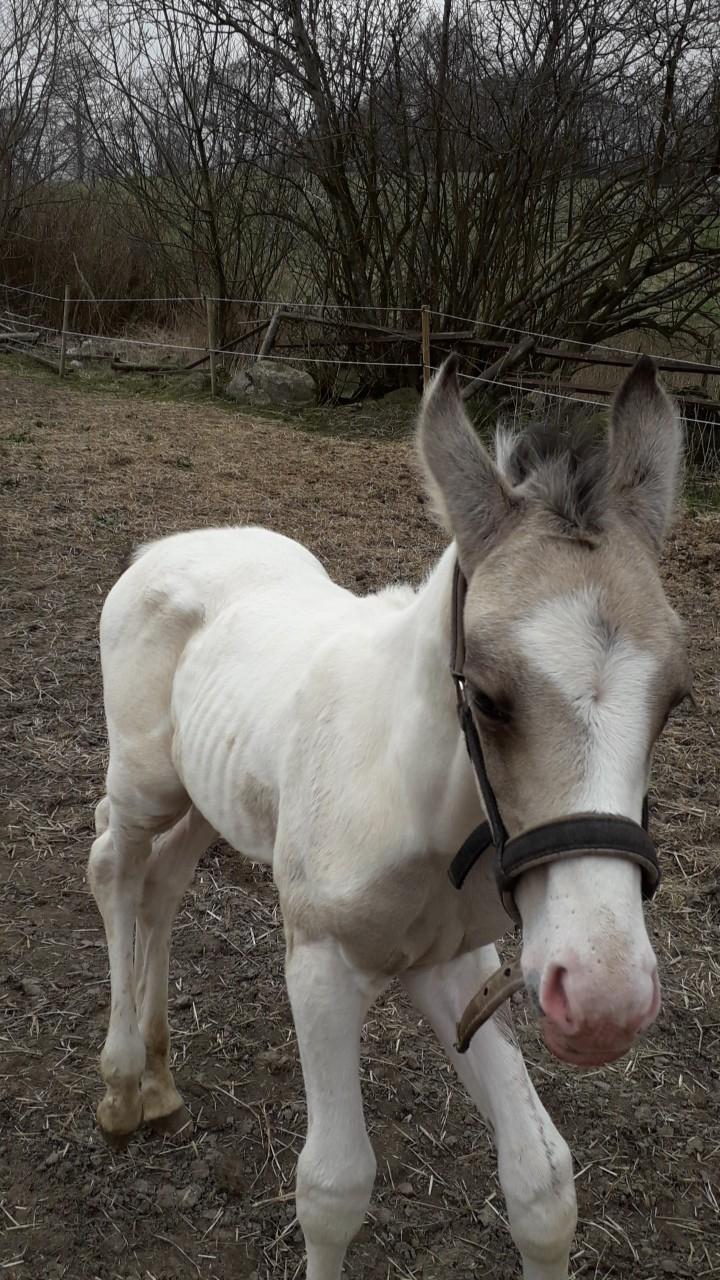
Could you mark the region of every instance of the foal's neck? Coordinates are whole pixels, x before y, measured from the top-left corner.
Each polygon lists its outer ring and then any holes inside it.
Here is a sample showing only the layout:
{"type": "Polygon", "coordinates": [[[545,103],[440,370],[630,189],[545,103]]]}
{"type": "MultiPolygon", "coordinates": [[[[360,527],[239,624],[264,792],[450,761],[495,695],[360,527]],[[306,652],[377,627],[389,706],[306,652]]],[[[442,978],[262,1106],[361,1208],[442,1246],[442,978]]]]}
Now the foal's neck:
{"type": "Polygon", "coordinates": [[[419,666],[428,676],[434,675],[432,686],[443,701],[454,706],[454,693],[450,674],[452,621],[451,617],[453,576],[457,557],[454,543],[448,546],[417,593],[410,611],[412,616],[410,620],[415,640],[414,649],[419,666]]]}
{"type": "Polygon", "coordinates": [[[408,608],[400,616],[398,624],[402,634],[396,638],[397,665],[395,669],[394,715],[402,736],[406,786],[415,793],[418,811],[427,814],[428,834],[439,849],[458,844],[480,818],[477,794],[457,718],[455,693],[451,673],[452,591],[456,552],[452,544],[446,550],[408,608]]]}

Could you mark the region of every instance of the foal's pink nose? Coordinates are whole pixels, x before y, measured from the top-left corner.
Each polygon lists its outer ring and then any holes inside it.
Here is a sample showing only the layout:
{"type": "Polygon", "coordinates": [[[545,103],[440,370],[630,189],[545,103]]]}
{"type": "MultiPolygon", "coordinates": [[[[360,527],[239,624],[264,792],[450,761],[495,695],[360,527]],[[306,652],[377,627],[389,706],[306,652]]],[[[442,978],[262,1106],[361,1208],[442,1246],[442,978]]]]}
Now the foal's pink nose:
{"type": "Polygon", "coordinates": [[[612,1061],[627,1051],[638,1033],[650,1026],[657,1016],[660,1006],[660,991],[656,965],[650,970],[641,970],[631,974],[623,982],[599,982],[596,974],[568,961],[567,965],[552,963],[547,966],[540,985],[539,1000],[545,1018],[544,1033],[549,1047],[561,1059],[588,1066],[612,1061]]]}

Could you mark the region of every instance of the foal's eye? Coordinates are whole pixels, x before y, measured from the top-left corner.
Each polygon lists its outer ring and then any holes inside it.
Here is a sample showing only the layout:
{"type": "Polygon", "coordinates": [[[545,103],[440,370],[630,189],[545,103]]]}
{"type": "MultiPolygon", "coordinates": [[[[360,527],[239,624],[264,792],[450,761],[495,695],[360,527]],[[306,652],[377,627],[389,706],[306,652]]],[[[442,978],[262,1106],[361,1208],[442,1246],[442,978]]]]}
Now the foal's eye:
{"type": "Polygon", "coordinates": [[[477,711],[484,717],[490,720],[500,723],[506,723],[510,718],[510,714],[507,709],[499,704],[491,697],[486,693],[481,690],[475,690],[473,696],[474,705],[477,711]]]}

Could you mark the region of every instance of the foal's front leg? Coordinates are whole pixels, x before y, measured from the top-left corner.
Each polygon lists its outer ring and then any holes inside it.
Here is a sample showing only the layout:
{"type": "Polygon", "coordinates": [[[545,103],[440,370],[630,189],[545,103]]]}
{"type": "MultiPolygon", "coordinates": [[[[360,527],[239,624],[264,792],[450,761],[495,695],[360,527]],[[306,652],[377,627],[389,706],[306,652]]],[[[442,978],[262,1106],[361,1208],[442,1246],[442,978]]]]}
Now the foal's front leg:
{"type": "Polygon", "coordinates": [[[499,1177],[506,1201],[512,1236],[522,1255],[524,1280],[567,1280],[570,1248],[576,1224],[576,1200],[570,1152],[536,1094],[510,1028],[495,1016],[477,1033],[465,1055],[458,1054],[454,1048],[457,1021],[471,998],[499,963],[495,947],[487,947],[443,965],[406,974],[402,979],[415,1005],[434,1028],[462,1082],[493,1129],[497,1148],[499,1177]]]}
{"type": "Polygon", "coordinates": [[[308,1110],[308,1135],[298,1163],[296,1200],[297,1214],[305,1236],[308,1280],[338,1280],[347,1246],[362,1225],[375,1178],[376,1162],[364,1124],[359,1072],[360,1032],[368,1010],[388,981],[362,973],[349,965],[336,941],[301,942],[289,930],[286,979],[299,1045],[308,1110]]]}

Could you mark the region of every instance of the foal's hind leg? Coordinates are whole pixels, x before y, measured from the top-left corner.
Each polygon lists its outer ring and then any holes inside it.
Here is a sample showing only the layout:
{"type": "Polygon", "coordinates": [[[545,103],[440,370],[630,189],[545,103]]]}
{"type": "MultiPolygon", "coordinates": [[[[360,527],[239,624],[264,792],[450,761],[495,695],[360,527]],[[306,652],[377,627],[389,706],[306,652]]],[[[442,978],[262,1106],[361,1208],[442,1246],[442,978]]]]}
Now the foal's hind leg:
{"type": "Polygon", "coordinates": [[[174,918],[183,896],[191,881],[199,859],[215,837],[215,831],[195,808],[191,808],[168,832],[156,837],[146,869],[141,902],[138,910],[135,955],[136,998],[146,1059],[141,1088],[143,1121],[156,1121],[173,1115],[183,1108],[182,1099],[175,1086],[169,1066],[168,978],[171,928],[174,918]]]}
{"type": "Polygon", "coordinates": [[[133,933],[142,890],[145,863],[151,851],[152,833],[128,820],[110,806],[108,826],[103,827],[108,814],[101,801],[96,818],[99,834],[93,844],[88,865],[88,879],[103,919],[107,939],[111,987],[111,1010],[107,1036],[101,1056],[101,1070],[107,1091],[96,1112],[102,1129],[116,1135],[126,1134],[138,1127],[142,1116],[140,1082],[145,1062],[145,1047],[138,1029],[134,993],[133,954],[133,933]]]}
{"type": "Polygon", "coordinates": [[[108,796],[104,795],[96,806],[94,818],[96,835],[101,836],[107,829],[109,825],[110,809],[110,804],[108,796]]]}

